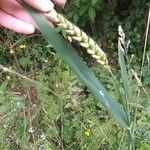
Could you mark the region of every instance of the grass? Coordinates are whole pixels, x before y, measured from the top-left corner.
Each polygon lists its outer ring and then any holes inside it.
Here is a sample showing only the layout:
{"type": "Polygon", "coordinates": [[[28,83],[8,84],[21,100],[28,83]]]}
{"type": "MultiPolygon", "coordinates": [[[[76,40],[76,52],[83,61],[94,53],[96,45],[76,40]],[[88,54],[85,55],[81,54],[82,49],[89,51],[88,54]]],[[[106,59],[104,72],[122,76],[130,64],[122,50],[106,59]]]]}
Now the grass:
{"type": "MultiPolygon", "coordinates": [[[[122,149],[126,149],[127,145],[126,134],[110,117],[103,107],[95,101],[89,92],[78,80],[74,74],[73,75],[67,65],[60,59],[58,54],[51,52],[46,48],[45,53],[41,57],[37,57],[41,54],[45,41],[39,37],[40,42],[35,43],[35,39],[24,39],[13,48],[14,53],[10,55],[10,51],[5,51],[5,55],[1,56],[9,55],[10,61],[7,66],[19,71],[23,76],[9,70],[2,70],[1,75],[1,117],[0,116],[1,124],[1,128],[0,132],[1,136],[0,145],[1,149],[42,149],[43,146],[46,149],[103,149],[115,149],[119,147],[122,149]],[[22,63],[18,60],[25,56],[20,55],[23,53],[28,54],[29,62],[26,62],[22,67],[22,63]],[[17,58],[13,65],[11,63],[14,59],[14,55],[17,58]],[[24,49],[19,47],[23,44],[27,46],[24,49]],[[43,61],[48,59],[49,56],[51,58],[51,62],[43,61]],[[32,55],[37,56],[32,59],[32,55]],[[31,45],[33,41],[35,44],[31,45]],[[32,50],[32,53],[28,53],[32,50]]],[[[148,140],[149,128],[148,120],[150,119],[148,113],[148,97],[149,89],[143,86],[146,93],[139,94],[141,100],[137,108],[140,112],[137,117],[136,136],[136,140],[139,149],[149,148],[148,140]]],[[[98,78],[102,78],[102,81],[113,95],[119,99],[118,91],[115,89],[113,80],[108,76],[108,72],[100,66],[93,68],[93,69],[98,78]]],[[[133,80],[131,80],[133,89],[137,82],[134,78],[133,80]]],[[[121,84],[119,80],[120,91],[122,94],[121,84]]],[[[7,38],[7,44],[13,42],[8,39],[7,38]]],[[[119,79],[119,74],[117,73],[115,78],[119,79]]],[[[134,103],[131,103],[134,109],[134,103]]],[[[7,45],[3,44],[3,48],[7,45]]],[[[136,93],[134,90],[131,92],[136,93]]],[[[48,45],[44,47],[50,47],[48,45]]]]}

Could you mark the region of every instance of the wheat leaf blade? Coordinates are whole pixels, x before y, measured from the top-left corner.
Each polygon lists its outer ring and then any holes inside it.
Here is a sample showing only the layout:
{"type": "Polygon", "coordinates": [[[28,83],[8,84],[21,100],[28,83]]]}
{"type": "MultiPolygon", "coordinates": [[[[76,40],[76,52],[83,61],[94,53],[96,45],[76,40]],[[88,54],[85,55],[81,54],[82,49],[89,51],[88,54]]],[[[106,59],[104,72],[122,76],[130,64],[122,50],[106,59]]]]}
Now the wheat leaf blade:
{"type": "Polygon", "coordinates": [[[129,106],[129,85],[128,78],[127,67],[125,61],[125,52],[126,46],[125,39],[125,35],[123,31],[121,26],[119,26],[118,31],[119,31],[119,35],[120,37],[118,39],[118,46],[119,62],[121,70],[121,77],[123,84],[124,93],[125,97],[125,111],[127,115],[129,121],[130,121],[130,117],[129,106]]]}
{"type": "Polygon", "coordinates": [[[83,61],[77,54],[72,47],[68,44],[66,42],[59,34],[54,31],[54,29],[50,28],[47,21],[46,20],[41,14],[32,8],[28,7],[27,8],[33,17],[37,24],[40,30],[43,35],[47,40],[47,41],[51,43],[54,48],[61,56],[65,62],[69,64],[70,67],[73,71],[84,84],[90,89],[91,93],[95,98],[96,99],[100,101],[106,109],[117,121],[120,124],[125,128],[128,128],[129,126],[128,120],[124,111],[116,101],[111,98],[107,91],[90,70],[83,61]]]}

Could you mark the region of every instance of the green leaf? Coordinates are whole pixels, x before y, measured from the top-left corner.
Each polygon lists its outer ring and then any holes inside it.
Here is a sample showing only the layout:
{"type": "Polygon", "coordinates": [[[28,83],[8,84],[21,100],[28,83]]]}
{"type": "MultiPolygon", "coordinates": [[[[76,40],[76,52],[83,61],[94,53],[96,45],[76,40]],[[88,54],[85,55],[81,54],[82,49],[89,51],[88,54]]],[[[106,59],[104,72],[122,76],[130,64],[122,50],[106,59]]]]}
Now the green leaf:
{"type": "Polygon", "coordinates": [[[0,108],[0,113],[6,113],[4,112],[8,111],[9,108],[8,105],[2,105],[1,103],[0,108]]]}
{"type": "Polygon", "coordinates": [[[90,7],[88,13],[89,16],[92,21],[94,21],[96,16],[96,13],[94,8],[92,7],[90,7]]]}
{"type": "Polygon", "coordinates": [[[25,67],[29,65],[31,63],[29,58],[25,57],[21,57],[19,60],[19,64],[23,67],[25,67]]]}
{"type": "Polygon", "coordinates": [[[147,6],[150,7],[150,2],[149,3],[148,1],[147,6]]]}
{"type": "Polygon", "coordinates": [[[8,81],[6,79],[2,84],[1,82],[0,89],[0,94],[4,92],[6,90],[8,83],[8,81]]]}
{"type": "Polygon", "coordinates": [[[93,6],[100,0],[92,0],[92,6],[93,6]]]}
{"type": "Polygon", "coordinates": [[[73,2],[75,6],[79,7],[80,5],[80,0],[74,0],[73,2]]]}
{"type": "Polygon", "coordinates": [[[83,6],[82,5],[82,9],[81,7],[79,11],[79,16],[81,16],[88,10],[89,6],[87,5],[83,6]]]}
{"type": "Polygon", "coordinates": [[[75,13],[73,17],[74,23],[76,24],[77,23],[79,18],[77,13],[75,13]]]}
{"type": "Polygon", "coordinates": [[[129,101],[128,103],[129,97],[129,86],[128,77],[127,68],[126,66],[124,57],[125,53],[123,47],[122,48],[120,41],[118,44],[119,58],[119,62],[121,69],[121,78],[123,83],[123,87],[125,95],[125,107],[126,113],[128,117],[128,120],[130,120],[130,117],[129,112],[130,114],[129,109],[129,101]]]}
{"type": "Polygon", "coordinates": [[[125,113],[118,103],[117,103],[115,99],[114,101],[102,84],[98,80],[87,66],[83,61],[77,54],[73,48],[67,43],[66,42],[55,30],[50,27],[45,17],[38,12],[32,8],[28,6],[27,8],[33,17],[37,24],[41,32],[46,38],[47,40],[55,49],[61,56],[70,66],[73,71],[84,84],[90,89],[91,93],[95,98],[95,99],[100,101],[101,103],[112,116],[125,128],[129,128],[129,123],[125,113]]]}

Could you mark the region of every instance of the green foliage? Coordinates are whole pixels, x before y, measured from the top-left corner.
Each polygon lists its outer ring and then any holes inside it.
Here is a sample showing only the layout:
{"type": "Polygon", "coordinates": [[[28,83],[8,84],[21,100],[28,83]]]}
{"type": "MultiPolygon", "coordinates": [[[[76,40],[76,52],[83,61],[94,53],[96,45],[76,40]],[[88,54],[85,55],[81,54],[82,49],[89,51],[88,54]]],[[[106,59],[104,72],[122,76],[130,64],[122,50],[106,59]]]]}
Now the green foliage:
{"type": "Polygon", "coordinates": [[[85,25],[89,20],[93,22],[95,22],[96,14],[97,11],[100,10],[102,1],[96,0],[73,0],[69,2],[69,6],[68,8],[67,15],[69,18],[73,18],[73,20],[75,23],[79,23],[79,21],[81,21],[80,23],[83,25],[85,25]],[[69,14],[68,12],[69,10],[69,14]],[[82,20],[83,19],[85,20],[82,20]]]}
{"type": "Polygon", "coordinates": [[[116,57],[116,52],[115,54],[117,47],[117,32],[116,32],[119,25],[122,25],[128,40],[129,39],[132,41],[130,45],[129,53],[138,55],[140,59],[141,53],[143,49],[143,38],[145,34],[146,21],[148,9],[147,4],[148,0],[137,0],[139,1],[134,0],[131,4],[128,9],[125,9],[125,11],[123,7],[121,12],[117,13],[117,2],[114,0],[110,1],[98,0],[100,1],[94,0],[74,0],[69,2],[69,4],[67,8],[64,12],[70,20],[74,21],[74,22],[80,26],[91,35],[93,35],[96,39],[101,41],[101,44],[108,53],[112,50],[114,56],[112,57],[116,57]]]}

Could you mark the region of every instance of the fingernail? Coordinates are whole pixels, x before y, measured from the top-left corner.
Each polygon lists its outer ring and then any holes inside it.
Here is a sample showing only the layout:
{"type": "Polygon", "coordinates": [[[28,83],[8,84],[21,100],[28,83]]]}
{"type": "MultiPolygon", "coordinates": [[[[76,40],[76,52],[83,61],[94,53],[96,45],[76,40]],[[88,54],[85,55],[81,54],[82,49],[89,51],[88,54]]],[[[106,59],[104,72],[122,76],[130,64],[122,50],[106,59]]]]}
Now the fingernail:
{"type": "Polygon", "coordinates": [[[42,1],[42,6],[45,11],[49,11],[53,9],[54,8],[54,4],[50,1],[48,0],[44,0],[46,1],[42,1]]]}
{"type": "Polygon", "coordinates": [[[55,0],[55,2],[61,5],[65,5],[66,1],[67,0],[55,0]]]}

